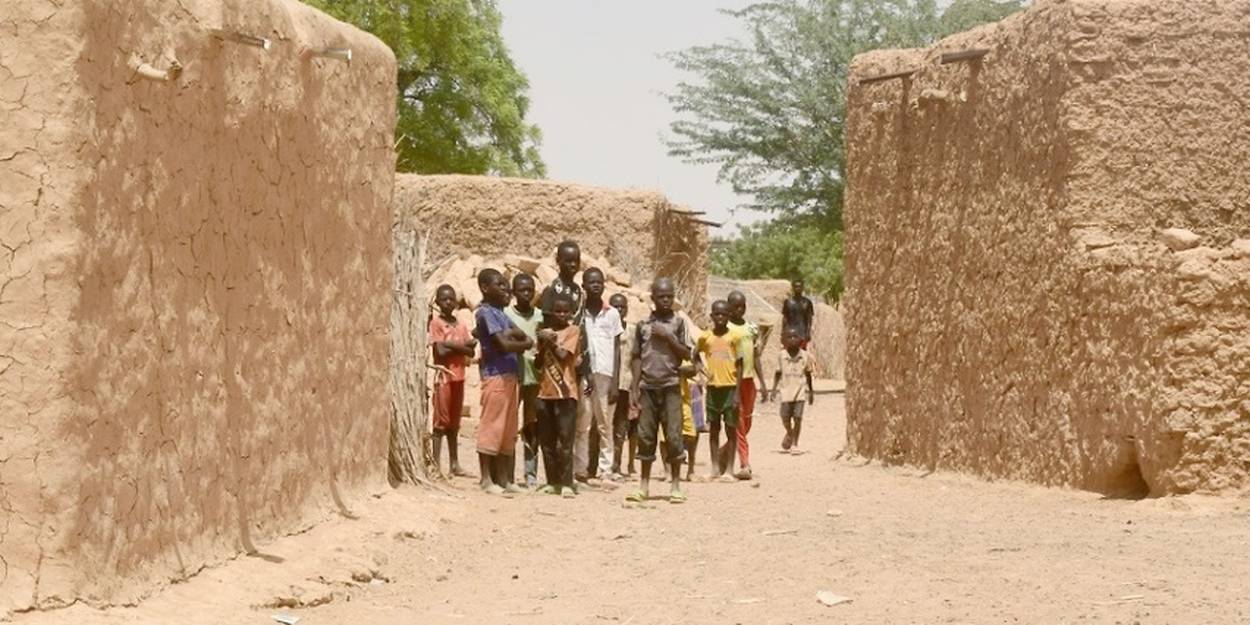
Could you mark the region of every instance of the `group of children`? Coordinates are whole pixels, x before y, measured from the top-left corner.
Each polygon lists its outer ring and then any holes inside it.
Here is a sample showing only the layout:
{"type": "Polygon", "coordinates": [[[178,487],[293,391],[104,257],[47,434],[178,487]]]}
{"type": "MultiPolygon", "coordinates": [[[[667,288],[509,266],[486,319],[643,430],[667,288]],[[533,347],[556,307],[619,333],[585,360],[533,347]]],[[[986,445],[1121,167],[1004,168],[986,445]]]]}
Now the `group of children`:
{"type": "MultiPolygon", "coordinates": [[[[480,347],[481,415],[476,438],[482,489],[491,494],[519,493],[538,487],[538,459],[541,451],[546,481],[539,491],[570,498],[596,474],[610,481],[624,481],[632,473],[635,458],[640,462],[639,487],[625,498],[636,502],[648,498],[653,465],[658,458],[667,470],[672,504],[686,501],[680,468],[687,464],[686,479],[694,479],[694,459],[701,429],[709,432],[712,479],[731,481],[751,479],[748,438],[757,395],[769,398],[761,366],[758,327],[745,320],[746,298],[737,291],[711,305],[712,327],[695,337],[684,318],[674,311],[675,289],[671,279],[660,277],[651,284],[652,313],[627,332],[628,300],[620,293],[604,301],[605,275],[594,266],[583,271],[581,286],[573,278],[582,269],[578,244],[565,240],[556,249],[559,276],[537,296],[534,277],[518,273],[510,284],[499,270],[483,269],[476,278],[482,295],[472,332],[455,318],[458,296],[450,285],[439,285],[434,301],[439,312],[429,322],[429,338],[437,371],[433,396],[434,459],[439,462],[442,441],[446,440],[451,475],[467,475],[459,462],[457,445],[466,365],[480,347]],[[515,457],[518,435],[522,441],[524,486],[516,482],[515,457]],[[622,471],[626,443],[631,457],[622,471]],[[735,455],[740,468],[734,473],[735,455]]],[[[803,328],[784,326],[781,353],[773,382],[786,432],[781,448],[797,450],[804,402],[813,402],[812,365],[803,328]]]]}

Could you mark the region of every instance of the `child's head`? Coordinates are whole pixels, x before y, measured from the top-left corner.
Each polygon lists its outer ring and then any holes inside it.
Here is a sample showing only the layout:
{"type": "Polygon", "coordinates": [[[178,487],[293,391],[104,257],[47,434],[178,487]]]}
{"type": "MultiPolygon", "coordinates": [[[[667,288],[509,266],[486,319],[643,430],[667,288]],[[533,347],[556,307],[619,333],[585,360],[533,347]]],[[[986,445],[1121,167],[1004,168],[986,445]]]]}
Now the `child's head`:
{"type": "Polygon", "coordinates": [[[604,291],[605,285],[605,278],[603,272],[596,267],[591,267],[583,271],[582,282],[583,288],[589,296],[596,299],[601,297],[604,291]]]}
{"type": "Polygon", "coordinates": [[[661,315],[666,315],[672,312],[675,296],[675,291],[673,283],[671,279],[666,277],[658,277],[653,282],[651,286],[651,296],[653,303],[655,312],[661,315]]]}
{"type": "Polygon", "coordinates": [[[795,297],[803,296],[804,292],[804,282],[801,278],[796,278],[791,281],[792,292],[795,297]]]}
{"type": "Polygon", "coordinates": [[[560,276],[565,280],[571,280],[581,267],[580,247],[577,243],[571,240],[566,240],[557,245],[556,256],[556,263],[559,268],[560,276]]]}
{"type": "Polygon", "coordinates": [[[787,328],[782,337],[782,343],[785,348],[790,351],[795,351],[801,348],[803,339],[798,330],[794,328],[787,328]]]}
{"type": "Polygon", "coordinates": [[[619,315],[623,321],[628,316],[629,304],[628,299],[624,294],[619,293],[612,295],[609,299],[609,304],[618,311],[619,315]]]}
{"type": "Polygon", "coordinates": [[[441,284],[436,288],[435,304],[441,315],[448,317],[452,316],[457,306],[457,296],[453,287],[448,284],[441,284]]]}
{"type": "Polygon", "coordinates": [[[573,313],[573,302],[570,296],[562,293],[556,295],[552,303],[550,325],[555,329],[562,329],[568,326],[573,313]]]}
{"type": "Polygon", "coordinates": [[[512,283],[512,295],[515,299],[517,307],[524,311],[532,307],[533,302],[536,290],[535,280],[530,274],[522,272],[514,276],[512,283]]]}
{"type": "Polygon", "coordinates": [[[729,316],[736,322],[740,322],[744,318],[746,310],[746,296],[741,292],[736,290],[729,293],[726,299],[729,309],[729,316]]]}
{"type": "Polygon", "coordinates": [[[715,330],[720,331],[726,330],[730,315],[730,305],[724,300],[717,300],[712,304],[710,316],[715,330]]]}
{"type": "Polygon", "coordinates": [[[502,273],[492,268],[485,268],[478,273],[477,280],[479,288],[485,301],[495,306],[501,307],[507,304],[509,297],[507,282],[502,273]]]}

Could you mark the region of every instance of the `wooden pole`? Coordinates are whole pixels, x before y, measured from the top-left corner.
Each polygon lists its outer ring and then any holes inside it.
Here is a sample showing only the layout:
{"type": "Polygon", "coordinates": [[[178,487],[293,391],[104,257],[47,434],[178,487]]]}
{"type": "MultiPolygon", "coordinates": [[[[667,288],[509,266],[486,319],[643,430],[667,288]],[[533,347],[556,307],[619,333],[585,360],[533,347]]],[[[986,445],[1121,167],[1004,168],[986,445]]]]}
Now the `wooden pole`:
{"type": "Polygon", "coordinates": [[[861,79],[858,84],[863,85],[910,77],[919,70],[914,69],[886,74],[873,76],[861,79]]]}
{"type": "Polygon", "coordinates": [[[940,64],[946,64],[978,60],[987,55],[991,51],[988,49],[970,49],[956,52],[942,54],[940,58],[940,64]]]}
{"type": "Polygon", "coordinates": [[[429,235],[400,224],[393,235],[395,269],[390,326],[391,421],[388,466],[392,480],[399,482],[429,484],[428,477],[431,464],[431,445],[427,434],[428,416],[427,397],[428,375],[425,358],[427,347],[426,323],[428,304],[426,300],[423,274],[429,235]]]}

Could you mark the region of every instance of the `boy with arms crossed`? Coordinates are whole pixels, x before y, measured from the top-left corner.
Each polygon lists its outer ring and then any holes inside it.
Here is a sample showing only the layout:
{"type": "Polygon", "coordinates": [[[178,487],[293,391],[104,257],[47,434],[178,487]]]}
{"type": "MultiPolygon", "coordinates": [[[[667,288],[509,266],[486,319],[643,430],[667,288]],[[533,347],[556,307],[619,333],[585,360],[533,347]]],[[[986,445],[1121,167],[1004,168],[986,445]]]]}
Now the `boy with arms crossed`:
{"type": "Polygon", "coordinates": [[[533,343],[522,330],[514,325],[503,310],[509,298],[507,281],[498,270],[487,268],[478,273],[477,279],[482,295],[482,302],[475,314],[476,325],[474,334],[482,346],[481,370],[481,414],[477,437],[477,447],[481,469],[481,489],[490,494],[516,493],[525,491],[513,483],[514,457],[518,429],[517,416],[519,396],[519,354],[531,348],[533,343]]]}
{"type": "Polygon", "coordinates": [[[441,440],[446,439],[449,461],[449,474],[455,476],[467,476],[458,461],[458,437],[464,400],[465,371],[468,361],[474,354],[478,342],[471,338],[467,327],[459,322],[455,315],[458,299],[454,288],[447,284],[442,284],[436,289],[435,304],[439,313],[430,320],[428,332],[434,363],[442,368],[435,378],[433,398],[433,453],[436,466],[441,466],[440,456],[441,440]]]}

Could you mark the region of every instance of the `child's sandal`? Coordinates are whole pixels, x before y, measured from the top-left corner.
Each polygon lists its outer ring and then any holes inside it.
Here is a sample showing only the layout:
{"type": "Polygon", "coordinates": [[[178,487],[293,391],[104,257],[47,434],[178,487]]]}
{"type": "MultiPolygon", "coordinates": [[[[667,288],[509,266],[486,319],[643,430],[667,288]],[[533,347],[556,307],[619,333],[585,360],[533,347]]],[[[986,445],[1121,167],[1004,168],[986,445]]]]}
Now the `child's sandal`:
{"type": "Polygon", "coordinates": [[[687,502],[687,498],[684,492],[679,492],[670,494],[669,499],[669,504],[683,504],[687,502]]]}
{"type": "Polygon", "coordinates": [[[641,503],[645,501],[645,494],[641,491],[635,491],[625,496],[625,502],[636,503],[641,503]]]}

